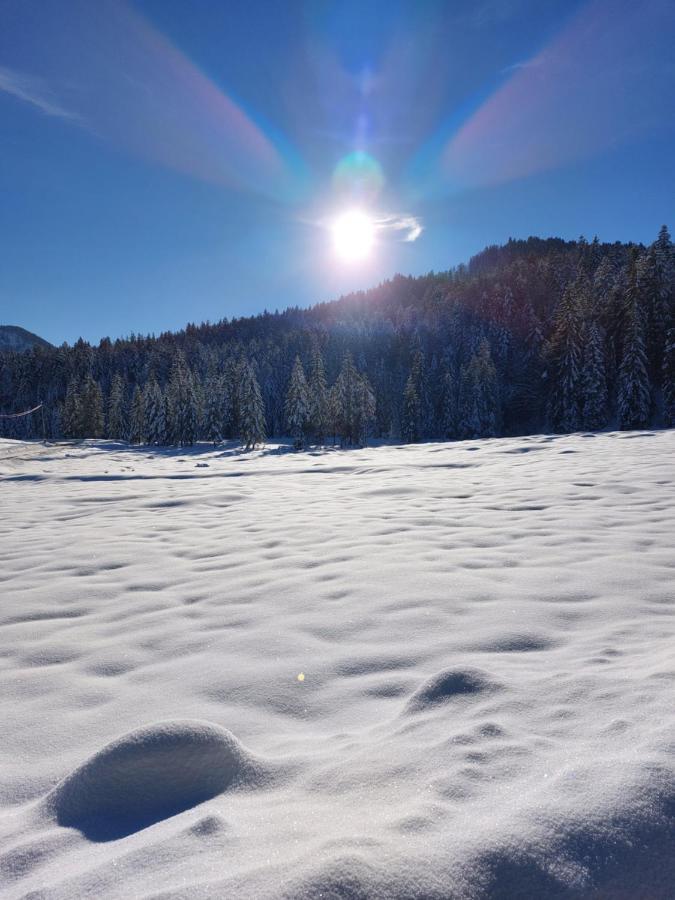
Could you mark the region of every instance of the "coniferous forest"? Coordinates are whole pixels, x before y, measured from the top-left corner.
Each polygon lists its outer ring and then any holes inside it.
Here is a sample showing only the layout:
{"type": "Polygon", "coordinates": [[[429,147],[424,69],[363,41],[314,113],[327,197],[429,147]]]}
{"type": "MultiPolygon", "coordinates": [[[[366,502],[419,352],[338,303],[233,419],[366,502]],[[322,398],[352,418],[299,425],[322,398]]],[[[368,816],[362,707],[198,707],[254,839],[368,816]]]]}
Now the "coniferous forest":
{"type": "Polygon", "coordinates": [[[371,439],[411,442],[531,433],[675,426],[675,250],[665,225],[651,246],[530,238],[490,247],[456,269],[415,278],[397,276],[375,288],[312,307],[189,326],[177,333],[76,344],[0,353],[0,412],[14,413],[42,404],[42,408],[27,417],[0,419],[0,435],[12,438],[108,438],[136,443],[181,445],[234,438],[250,449],[272,437],[292,437],[295,447],[326,443],[360,445],[371,439]]]}

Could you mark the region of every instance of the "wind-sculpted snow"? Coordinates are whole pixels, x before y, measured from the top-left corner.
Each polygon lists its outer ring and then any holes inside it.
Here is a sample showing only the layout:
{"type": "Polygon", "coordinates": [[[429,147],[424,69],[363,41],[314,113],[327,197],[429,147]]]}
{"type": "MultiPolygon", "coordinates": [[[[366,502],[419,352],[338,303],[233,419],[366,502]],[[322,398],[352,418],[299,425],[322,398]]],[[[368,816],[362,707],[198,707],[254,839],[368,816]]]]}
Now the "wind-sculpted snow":
{"type": "Polygon", "coordinates": [[[167,722],[139,729],[111,743],[77,769],[56,787],[47,800],[60,825],[77,828],[93,840],[110,840],[126,836],[204,802],[229,789],[250,785],[264,778],[264,770],[250,759],[234,736],[224,729],[201,722],[167,722]]]}
{"type": "Polygon", "coordinates": [[[484,672],[475,669],[457,670],[453,669],[441,672],[429,679],[411,696],[407,707],[409,711],[416,712],[457,697],[479,694],[493,691],[497,687],[484,672]]]}
{"type": "Polygon", "coordinates": [[[273,448],[244,455],[229,447],[147,451],[104,442],[50,446],[0,441],[0,892],[3,897],[66,900],[76,897],[347,898],[671,898],[675,881],[675,551],[674,432],[525,438],[294,454],[273,448]]]}

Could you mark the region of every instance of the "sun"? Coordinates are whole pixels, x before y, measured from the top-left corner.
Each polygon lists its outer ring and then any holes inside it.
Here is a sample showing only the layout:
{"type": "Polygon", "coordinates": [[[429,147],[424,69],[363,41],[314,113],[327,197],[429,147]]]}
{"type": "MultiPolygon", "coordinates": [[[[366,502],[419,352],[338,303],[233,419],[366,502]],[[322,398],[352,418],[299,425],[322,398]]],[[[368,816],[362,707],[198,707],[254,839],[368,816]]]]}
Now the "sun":
{"type": "Polygon", "coordinates": [[[364,260],[371,255],[375,240],[375,222],[368,214],[361,210],[353,209],[340,214],[333,222],[331,227],[335,252],[343,260],[347,262],[356,262],[364,260]]]}

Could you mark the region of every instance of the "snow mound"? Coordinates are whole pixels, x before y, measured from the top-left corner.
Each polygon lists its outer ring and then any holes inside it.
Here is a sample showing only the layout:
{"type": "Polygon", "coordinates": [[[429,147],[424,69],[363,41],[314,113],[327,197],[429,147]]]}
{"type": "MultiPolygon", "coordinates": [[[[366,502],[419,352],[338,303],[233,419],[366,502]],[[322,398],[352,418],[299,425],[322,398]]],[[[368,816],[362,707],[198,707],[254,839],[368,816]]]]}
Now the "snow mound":
{"type": "Polygon", "coordinates": [[[60,825],[78,829],[90,839],[100,841],[124,837],[195,806],[228,790],[255,782],[262,776],[262,769],[229,731],[215,725],[198,721],[171,721],[148,726],[131,732],[110,743],[70,774],[53,790],[47,801],[60,825]]]}
{"type": "Polygon", "coordinates": [[[490,693],[498,689],[499,685],[485,672],[476,668],[448,669],[440,672],[425,681],[421,686],[410,698],[406,707],[407,712],[417,712],[462,696],[490,693]]]}

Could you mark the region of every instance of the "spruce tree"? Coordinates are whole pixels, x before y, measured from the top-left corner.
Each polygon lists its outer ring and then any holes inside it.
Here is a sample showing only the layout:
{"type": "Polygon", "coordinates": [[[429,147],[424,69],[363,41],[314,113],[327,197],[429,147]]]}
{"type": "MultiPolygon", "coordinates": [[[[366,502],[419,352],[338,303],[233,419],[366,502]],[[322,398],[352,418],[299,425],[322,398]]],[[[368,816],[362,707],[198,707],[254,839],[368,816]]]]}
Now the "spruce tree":
{"type": "Polygon", "coordinates": [[[230,356],[225,363],[223,379],[223,421],[224,437],[235,438],[240,435],[239,418],[240,420],[239,403],[241,372],[243,362],[230,356]]]}
{"type": "Polygon", "coordinates": [[[655,256],[657,279],[657,287],[662,308],[662,312],[665,321],[670,320],[675,312],[675,246],[672,242],[668,228],[664,225],[660,230],[657,238],[651,248],[655,256]]]}
{"type": "Polygon", "coordinates": [[[224,428],[224,417],[225,409],[223,380],[213,371],[208,375],[204,391],[203,437],[215,445],[223,440],[224,428]]]}
{"type": "Polygon", "coordinates": [[[313,351],[309,386],[309,427],[316,443],[322,445],[329,430],[329,399],[323,359],[320,349],[316,346],[313,351]]]}
{"type": "Polygon", "coordinates": [[[646,349],[644,316],[640,304],[634,269],[626,299],[622,353],[618,376],[618,413],[619,427],[624,430],[646,428],[649,422],[650,404],[650,389],[646,349]]]}
{"type": "Polygon", "coordinates": [[[192,445],[196,439],[198,415],[197,405],[192,374],[187,366],[183,353],[178,350],[172,367],[167,394],[167,427],[172,443],[179,445],[192,445]]]}
{"type": "Polygon", "coordinates": [[[125,412],[124,383],[119,373],[115,373],[112,380],[108,399],[107,410],[107,426],[106,433],[108,437],[114,440],[124,440],[127,436],[127,429],[125,412]]]}
{"type": "Polygon", "coordinates": [[[80,425],[79,430],[80,436],[87,438],[97,438],[102,436],[104,423],[103,412],[103,402],[101,389],[99,383],[89,374],[85,379],[83,386],[80,392],[80,425]]]}
{"type": "Polygon", "coordinates": [[[61,430],[64,437],[69,438],[77,438],[82,437],[81,430],[81,405],[77,382],[75,378],[70,378],[61,412],[61,430]]]}
{"type": "Polygon", "coordinates": [[[362,446],[366,444],[370,433],[371,427],[376,415],[376,405],[375,396],[368,380],[365,374],[360,373],[357,389],[357,416],[355,428],[358,443],[362,446]]]}
{"type": "Polygon", "coordinates": [[[663,415],[665,427],[675,427],[675,328],[670,328],[667,333],[663,362],[662,372],[663,394],[663,415]]]}
{"type": "Polygon", "coordinates": [[[146,434],[145,404],[143,393],[137,384],[133,393],[132,399],[129,430],[129,442],[133,444],[143,444],[146,434]]]}
{"type": "MultiPolygon", "coordinates": [[[[419,407],[414,429],[417,433],[416,441],[428,436],[432,426],[432,411],[430,399],[429,383],[424,354],[420,348],[413,353],[411,365],[410,376],[419,407]]],[[[406,424],[402,422],[402,429],[406,424]]]]}
{"type": "Polygon", "coordinates": [[[305,442],[305,435],[310,413],[309,392],[304,370],[300,358],[296,356],[289,383],[284,408],[286,423],[290,434],[293,439],[295,449],[302,449],[305,442]]]}
{"type": "Polygon", "coordinates": [[[547,353],[550,364],[550,373],[549,416],[553,429],[558,432],[571,432],[579,429],[581,421],[580,398],[580,385],[582,362],[582,315],[577,282],[565,290],[557,312],[553,333],[547,353]]]}
{"type": "Polygon", "coordinates": [[[492,358],[488,341],[484,337],[463,373],[461,420],[461,430],[466,437],[474,438],[495,436],[498,432],[499,418],[499,390],[497,374],[492,358]]]}
{"type": "Polygon", "coordinates": [[[246,450],[254,449],[259,444],[263,444],[266,438],[266,429],[264,413],[264,407],[258,381],[252,367],[248,361],[244,361],[241,368],[238,398],[240,436],[246,450]]]}
{"type": "Polygon", "coordinates": [[[583,365],[581,378],[582,414],[582,426],[589,430],[598,430],[604,428],[607,423],[608,413],[608,402],[604,347],[600,331],[596,323],[592,323],[587,327],[586,338],[583,354],[583,365]]]}
{"type": "Polygon", "coordinates": [[[340,391],[337,382],[328,390],[327,405],[327,434],[330,434],[332,438],[332,446],[335,447],[339,431],[340,425],[341,408],[340,399],[340,391]]]}
{"type": "Polygon", "coordinates": [[[441,433],[444,439],[457,439],[458,427],[457,389],[455,381],[448,370],[443,374],[442,385],[441,433]]]}
{"type": "Polygon", "coordinates": [[[635,280],[638,302],[642,318],[645,325],[645,350],[648,363],[648,371],[651,379],[657,386],[660,382],[665,336],[665,325],[664,310],[660,301],[658,277],[655,253],[653,249],[648,252],[639,256],[635,265],[635,280]]]}
{"type": "Polygon", "coordinates": [[[347,352],[334,387],[333,401],[335,406],[336,428],[343,445],[353,445],[365,442],[371,422],[375,414],[375,399],[367,378],[359,373],[354,364],[351,353],[347,352]]]}
{"type": "Polygon", "coordinates": [[[401,429],[404,442],[409,443],[414,443],[420,441],[420,429],[421,409],[420,400],[416,390],[414,373],[411,373],[407,381],[403,396],[403,407],[401,429]]]}
{"type": "Polygon", "coordinates": [[[164,443],[166,439],[165,412],[165,400],[160,386],[153,372],[146,383],[144,390],[145,422],[147,443],[160,445],[164,443]]]}

